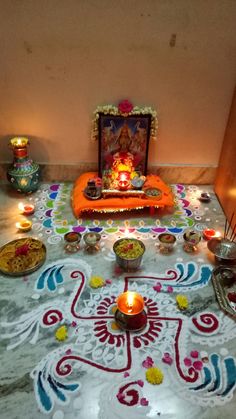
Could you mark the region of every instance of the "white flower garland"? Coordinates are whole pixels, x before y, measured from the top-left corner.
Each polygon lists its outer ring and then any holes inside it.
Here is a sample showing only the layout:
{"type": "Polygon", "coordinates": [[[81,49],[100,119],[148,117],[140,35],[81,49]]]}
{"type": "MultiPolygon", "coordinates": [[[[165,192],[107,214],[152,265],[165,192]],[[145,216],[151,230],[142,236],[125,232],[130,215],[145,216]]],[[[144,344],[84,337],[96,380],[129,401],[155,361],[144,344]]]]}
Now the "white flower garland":
{"type": "Polygon", "coordinates": [[[123,113],[119,110],[117,106],[112,105],[108,104],[103,106],[98,106],[94,112],[94,117],[92,123],[92,134],[91,136],[93,141],[94,141],[98,140],[99,132],[98,124],[99,118],[99,114],[102,113],[106,115],[110,115],[126,117],[132,115],[151,115],[151,116],[150,139],[156,140],[157,129],[158,127],[157,112],[150,107],[146,106],[141,108],[135,105],[131,111],[127,113],[123,113]]]}

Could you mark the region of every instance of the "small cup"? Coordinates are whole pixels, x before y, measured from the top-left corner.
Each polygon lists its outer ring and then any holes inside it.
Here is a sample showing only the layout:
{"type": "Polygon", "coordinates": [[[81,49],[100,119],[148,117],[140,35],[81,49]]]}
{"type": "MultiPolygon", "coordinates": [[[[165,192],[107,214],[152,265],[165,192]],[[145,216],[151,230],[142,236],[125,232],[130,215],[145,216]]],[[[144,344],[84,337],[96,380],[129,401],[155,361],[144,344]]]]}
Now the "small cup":
{"type": "Polygon", "coordinates": [[[159,248],[161,253],[167,254],[171,252],[172,251],[176,241],[176,237],[172,234],[168,233],[162,233],[158,235],[159,244],[159,248]]]}
{"type": "Polygon", "coordinates": [[[89,232],[85,234],[84,233],[83,239],[86,245],[86,250],[91,252],[99,250],[99,242],[101,238],[101,236],[99,233],[93,232],[89,232]]]}
{"type": "Polygon", "coordinates": [[[201,235],[200,233],[193,230],[189,230],[185,232],[183,236],[185,242],[183,248],[184,246],[184,250],[188,253],[191,253],[197,250],[197,246],[201,239],[201,235]]]}
{"type": "Polygon", "coordinates": [[[64,239],[66,243],[64,249],[69,253],[74,253],[76,252],[80,249],[80,245],[79,245],[81,238],[81,234],[76,232],[69,232],[64,235],[64,239]]]}
{"type": "Polygon", "coordinates": [[[207,192],[203,192],[202,194],[201,192],[200,199],[199,197],[200,201],[205,202],[210,202],[211,200],[211,195],[207,192]]]}

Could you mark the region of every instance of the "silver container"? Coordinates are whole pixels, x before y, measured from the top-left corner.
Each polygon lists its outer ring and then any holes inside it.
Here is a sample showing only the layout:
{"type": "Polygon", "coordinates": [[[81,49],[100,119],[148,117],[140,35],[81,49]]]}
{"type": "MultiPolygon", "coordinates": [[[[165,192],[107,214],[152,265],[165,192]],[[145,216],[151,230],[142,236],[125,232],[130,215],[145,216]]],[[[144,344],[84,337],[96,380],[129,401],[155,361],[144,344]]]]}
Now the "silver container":
{"type": "Polygon", "coordinates": [[[236,243],[233,242],[229,240],[222,238],[212,238],[207,244],[208,248],[215,256],[219,261],[227,262],[232,263],[236,263],[236,243]]]}
{"type": "Polygon", "coordinates": [[[113,250],[116,256],[116,261],[117,263],[124,271],[129,272],[136,271],[140,266],[144,252],[146,251],[145,246],[143,242],[137,239],[133,238],[123,238],[116,241],[113,246],[113,250]],[[117,254],[117,247],[121,242],[127,240],[131,243],[133,242],[137,242],[141,245],[142,249],[142,254],[135,258],[130,258],[123,256],[122,257],[117,254]]]}

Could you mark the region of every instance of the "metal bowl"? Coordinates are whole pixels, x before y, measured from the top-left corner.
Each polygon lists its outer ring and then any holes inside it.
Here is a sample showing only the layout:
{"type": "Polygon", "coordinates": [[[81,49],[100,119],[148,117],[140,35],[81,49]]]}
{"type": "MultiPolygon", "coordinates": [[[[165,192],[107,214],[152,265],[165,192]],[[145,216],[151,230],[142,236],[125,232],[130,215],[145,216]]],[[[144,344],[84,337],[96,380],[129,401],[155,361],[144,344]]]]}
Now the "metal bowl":
{"type": "Polygon", "coordinates": [[[139,176],[135,176],[131,181],[131,184],[134,189],[142,189],[143,184],[144,186],[145,179],[140,178],[139,176]]]}
{"type": "Polygon", "coordinates": [[[217,259],[228,262],[236,262],[236,243],[233,242],[229,240],[222,238],[212,238],[207,244],[209,250],[214,254],[217,259]]]}
{"type": "Polygon", "coordinates": [[[176,238],[173,234],[167,233],[162,233],[158,235],[158,239],[160,248],[160,251],[164,253],[169,253],[167,252],[172,251],[174,246],[176,242],[176,238]]]}
{"type": "Polygon", "coordinates": [[[95,232],[89,232],[84,234],[83,239],[87,247],[87,251],[89,249],[98,249],[98,244],[101,239],[101,235],[99,233],[95,232]]]}
{"type": "Polygon", "coordinates": [[[119,266],[127,272],[131,272],[137,270],[139,267],[141,263],[143,255],[146,249],[144,244],[142,241],[135,238],[123,238],[116,241],[113,246],[113,249],[116,256],[116,261],[119,266]],[[142,253],[136,257],[134,258],[129,257],[125,256],[120,256],[117,252],[117,246],[121,243],[126,241],[128,241],[130,244],[135,243],[139,243],[142,249],[142,253]]]}

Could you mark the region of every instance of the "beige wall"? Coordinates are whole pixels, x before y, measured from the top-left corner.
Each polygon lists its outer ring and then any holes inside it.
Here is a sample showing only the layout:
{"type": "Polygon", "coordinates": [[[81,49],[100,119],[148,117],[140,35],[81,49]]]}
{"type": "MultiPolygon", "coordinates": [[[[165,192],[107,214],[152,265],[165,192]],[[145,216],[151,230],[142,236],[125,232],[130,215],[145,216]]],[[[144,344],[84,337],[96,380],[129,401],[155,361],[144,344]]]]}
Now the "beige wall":
{"type": "Polygon", "coordinates": [[[138,105],[149,104],[158,111],[159,119],[158,141],[151,145],[149,160],[151,164],[216,166],[217,165],[233,92],[236,66],[235,43],[236,0],[67,0],[0,0],[0,157],[0,161],[10,161],[12,157],[7,145],[7,137],[17,134],[28,135],[31,139],[31,156],[41,162],[72,164],[97,161],[97,146],[90,141],[90,133],[92,113],[98,104],[116,103],[123,98],[128,98],[138,105]]]}

